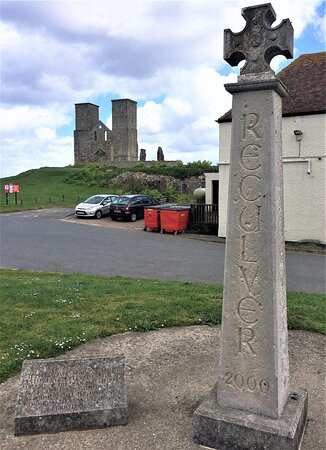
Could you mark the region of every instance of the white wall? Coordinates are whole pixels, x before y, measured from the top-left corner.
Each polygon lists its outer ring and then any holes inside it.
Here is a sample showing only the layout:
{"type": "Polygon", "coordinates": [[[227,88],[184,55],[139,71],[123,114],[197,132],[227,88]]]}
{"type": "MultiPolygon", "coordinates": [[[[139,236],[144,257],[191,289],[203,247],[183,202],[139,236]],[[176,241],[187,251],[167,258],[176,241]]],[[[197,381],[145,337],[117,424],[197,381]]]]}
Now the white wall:
{"type": "MultiPolygon", "coordinates": [[[[285,239],[289,241],[314,240],[326,243],[325,212],[326,162],[325,135],[326,137],[325,114],[312,115],[289,117],[283,117],[282,124],[283,168],[284,188],[285,234],[285,239]],[[293,131],[298,130],[303,131],[300,148],[293,131]],[[310,160],[311,173],[307,173],[309,166],[305,159],[310,160]]],[[[219,177],[219,236],[226,237],[227,198],[229,166],[222,163],[229,163],[231,136],[231,122],[219,124],[219,152],[220,158],[219,177]]]]}
{"type": "Polygon", "coordinates": [[[219,180],[219,174],[217,173],[205,173],[205,204],[213,204],[213,181],[215,181],[219,180]]]}

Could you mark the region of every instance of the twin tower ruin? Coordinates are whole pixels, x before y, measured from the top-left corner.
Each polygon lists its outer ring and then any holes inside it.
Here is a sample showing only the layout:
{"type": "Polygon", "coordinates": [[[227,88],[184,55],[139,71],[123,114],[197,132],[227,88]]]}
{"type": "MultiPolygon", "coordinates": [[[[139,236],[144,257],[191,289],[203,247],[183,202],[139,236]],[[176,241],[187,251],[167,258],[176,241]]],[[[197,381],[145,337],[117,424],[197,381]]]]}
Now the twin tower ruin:
{"type": "Polygon", "coordinates": [[[99,119],[99,106],[91,103],[83,103],[75,104],[74,156],[75,164],[96,162],[97,163],[113,162],[132,161],[138,161],[137,122],[137,102],[129,99],[119,99],[117,100],[111,100],[112,104],[112,131],[99,119]]]}

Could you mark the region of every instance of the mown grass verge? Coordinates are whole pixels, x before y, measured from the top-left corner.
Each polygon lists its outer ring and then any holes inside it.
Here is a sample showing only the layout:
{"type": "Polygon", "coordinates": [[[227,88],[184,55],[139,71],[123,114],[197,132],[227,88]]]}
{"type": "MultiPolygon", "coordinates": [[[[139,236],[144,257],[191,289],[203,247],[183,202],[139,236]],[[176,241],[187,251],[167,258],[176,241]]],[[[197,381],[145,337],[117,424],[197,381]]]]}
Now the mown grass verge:
{"type": "MultiPolygon", "coordinates": [[[[144,331],[166,327],[200,324],[219,324],[221,320],[222,287],[214,285],[125,278],[121,277],[88,276],[77,274],[48,273],[18,270],[1,269],[0,324],[0,383],[19,370],[24,359],[53,357],[90,340],[128,331],[144,331]]],[[[288,312],[289,328],[326,333],[325,320],[325,296],[318,294],[288,293],[288,312]]]]}

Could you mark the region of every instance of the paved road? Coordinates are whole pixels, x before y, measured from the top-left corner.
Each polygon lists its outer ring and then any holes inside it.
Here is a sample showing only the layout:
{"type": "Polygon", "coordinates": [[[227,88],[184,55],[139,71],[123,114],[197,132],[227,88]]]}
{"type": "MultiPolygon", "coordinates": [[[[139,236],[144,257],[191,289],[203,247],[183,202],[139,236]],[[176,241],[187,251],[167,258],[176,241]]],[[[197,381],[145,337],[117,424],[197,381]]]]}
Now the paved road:
{"type": "MultiPolygon", "coordinates": [[[[0,215],[1,253],[0,265],[5,267],[35,269],[39,270],[125,276],[216,283],[223,283],[224,245],[172,236],[94,226],[87,226],[83,223],[71,223],[59,220],[69,214],[70,210],[55,209],[38,212],[25,212],[0,215]]],[[[288,253],[286,258],[287,268],[287,288],[292,291],[325,292],[325,256],[299,253],[288,253]]]]}

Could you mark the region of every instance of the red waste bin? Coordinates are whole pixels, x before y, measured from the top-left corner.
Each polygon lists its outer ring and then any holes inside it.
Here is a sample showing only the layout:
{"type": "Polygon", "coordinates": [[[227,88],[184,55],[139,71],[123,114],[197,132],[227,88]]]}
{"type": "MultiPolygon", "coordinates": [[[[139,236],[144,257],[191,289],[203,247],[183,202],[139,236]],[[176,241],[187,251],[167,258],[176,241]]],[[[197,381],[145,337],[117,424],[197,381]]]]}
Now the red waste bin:
{"type": "Polygon", "coordinates": [[[160,211],[158,208],[148,207],[149,208],[144,208],[144,231],[150,230],[153,231],[159,231],[160,229],[160,211]]]}
{"type": "Polygon", "coordinates": [[[188,225],[189,219],[189,209],[185,207],[177,207],[174,209],[170,208],[168,209],[161,209],[160,215],[161,227],[161,233],[165,231],[169,232],[173,232],[175,235],[179,232],[185,231],[188,225]]]}

